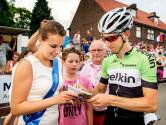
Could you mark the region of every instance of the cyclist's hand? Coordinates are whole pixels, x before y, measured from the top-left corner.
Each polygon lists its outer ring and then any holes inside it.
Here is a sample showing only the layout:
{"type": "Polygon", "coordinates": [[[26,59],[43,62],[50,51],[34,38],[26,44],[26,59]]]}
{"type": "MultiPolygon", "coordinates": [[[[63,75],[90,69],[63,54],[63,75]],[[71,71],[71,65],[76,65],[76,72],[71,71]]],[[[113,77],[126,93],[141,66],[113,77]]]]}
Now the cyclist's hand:
{"type": "Polygon", "coordinates": [[[105,94],[98,94],[96,95],[90,99],[89,98],[88,102],[92,103],[93,106],[98,107],[105,107],[111,105],[110,102],[111,95],[105,94]]]}

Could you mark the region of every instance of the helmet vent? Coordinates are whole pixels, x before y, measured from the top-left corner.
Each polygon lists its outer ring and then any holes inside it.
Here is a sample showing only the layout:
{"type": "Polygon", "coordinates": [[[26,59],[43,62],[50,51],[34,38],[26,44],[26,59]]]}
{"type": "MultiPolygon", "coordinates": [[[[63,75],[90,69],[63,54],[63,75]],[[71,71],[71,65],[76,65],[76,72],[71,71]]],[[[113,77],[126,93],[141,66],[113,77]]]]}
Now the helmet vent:
{"type": "Polygon", "coordinates": [[[117,9],[117,13],[121,12],[125,9],[122,8],[118,10],[117,9]]]}
{"type": "Polygon", "coordinates": [[[116,28],[117,29],[121,29],[122,31],[120,32],[122,32],[126,29],[123,29],[127,27],[123,27],[128,23],[128,20],[127,20],[125,21],[116,28]]]}
{"type": "Polygon", "coordinates": [[[108,29],[118,20],[120,16],[118,16],[107,26],[107,30],[108,29]]]}
{"type": "Polygon", "coordinates": [[[107,15],[103,22],[102,26],[104,27],[106,21],[109,15],[107,15]]]}

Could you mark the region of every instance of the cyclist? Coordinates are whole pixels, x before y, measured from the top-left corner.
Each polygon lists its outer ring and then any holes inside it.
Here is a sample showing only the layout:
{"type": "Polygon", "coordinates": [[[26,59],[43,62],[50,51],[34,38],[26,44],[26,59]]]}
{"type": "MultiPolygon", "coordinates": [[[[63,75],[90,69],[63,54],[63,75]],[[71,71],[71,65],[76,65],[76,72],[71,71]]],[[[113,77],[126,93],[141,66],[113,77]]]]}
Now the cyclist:
{"type": "Polygon", "coordinates": [[[133,20],[132,16],[129,11],[125,8],[117,8],[108,12],[102,16],[99,22],[98,27],[99,31],[102,35],[111,51],[114,54],[104,59],[102,66],[101,77],[100,82],[95,88],[93,92],[97,94],[89,100],[94,106],[98,106],[100,107],[107,106],[107,109],[105,118],[104,125],[144,125],[144,112],[155,112],[157,108],[157,94],[156,65],[154,56],[145,52],[141,52],[135,48],[133,48],[129,43],[130,30],[133,24],[133,20]],[[109,94],[104,93],[107,87],[109,84],[109,94]]]}

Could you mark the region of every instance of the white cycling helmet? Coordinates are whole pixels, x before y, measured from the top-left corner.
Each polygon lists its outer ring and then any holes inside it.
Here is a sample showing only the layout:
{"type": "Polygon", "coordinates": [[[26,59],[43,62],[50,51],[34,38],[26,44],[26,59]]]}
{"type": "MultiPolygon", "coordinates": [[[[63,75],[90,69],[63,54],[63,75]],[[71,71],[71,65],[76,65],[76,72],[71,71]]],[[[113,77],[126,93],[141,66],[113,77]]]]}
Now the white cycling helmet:
{"type": "Polygon", "coordinates": [[[100,20],[98,24],[98,29],[100,33],[116,33],[118,34],[123,32],[127,29],[131,29],[131,28],[133,25],[133,19],[131,13],[124,7],[122,8],[117,8],[110,11],[103,15],[100,20]]]}

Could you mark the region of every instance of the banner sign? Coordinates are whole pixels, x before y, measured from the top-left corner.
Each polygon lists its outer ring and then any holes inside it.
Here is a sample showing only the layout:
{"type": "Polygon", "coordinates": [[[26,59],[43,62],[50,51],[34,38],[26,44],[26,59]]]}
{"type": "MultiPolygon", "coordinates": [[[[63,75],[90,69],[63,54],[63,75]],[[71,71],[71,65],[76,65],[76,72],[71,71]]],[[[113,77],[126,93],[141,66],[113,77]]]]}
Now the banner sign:
{"type": "Polygon", "coordinates": [[[10,75],[0,75],[0,104],[7,103],[9,102],[9,88],[10,90],[12,76],[10,75]]]}

